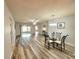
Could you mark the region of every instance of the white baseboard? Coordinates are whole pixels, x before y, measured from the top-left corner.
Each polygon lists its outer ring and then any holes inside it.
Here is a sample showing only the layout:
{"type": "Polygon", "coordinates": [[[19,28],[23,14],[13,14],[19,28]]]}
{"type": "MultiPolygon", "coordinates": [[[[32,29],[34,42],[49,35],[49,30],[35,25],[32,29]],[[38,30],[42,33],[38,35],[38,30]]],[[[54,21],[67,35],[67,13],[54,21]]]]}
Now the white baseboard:
{"type": "Polygon", "coordinates": [[[75,45],[70,43],[66,43],[66,45],[70,46],[75,48],[75,45]]]}
{"type": "Polygon", "coordinates": [[[66,50],[72,53],[72,55],[76,56],[75,55],[75,45],[68,43],[66,43],[66,50]]]}

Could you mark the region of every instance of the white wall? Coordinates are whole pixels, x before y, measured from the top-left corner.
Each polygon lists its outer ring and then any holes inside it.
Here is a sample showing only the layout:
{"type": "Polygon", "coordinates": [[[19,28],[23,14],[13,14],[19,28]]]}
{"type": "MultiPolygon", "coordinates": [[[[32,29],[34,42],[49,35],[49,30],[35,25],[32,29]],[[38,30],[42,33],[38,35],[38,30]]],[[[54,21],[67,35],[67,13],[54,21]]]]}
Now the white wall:
{"type": "Polygon", "coordinates": [[[5,2],[4,5],[4,58],[7,59],[11,59],[12,50],[12,46],[13,48],[15,44],[15,28],[14,25],[15,27],[15,22],[12,16],[12,15],[9,10],[5,2]],[[12,34],[12,41],[11,38],[11,32],[12,34]],[[11,27],[12,26],[12,33],[11,31],[11,27]],[[10,25],[10,24],[11,24],[11,25],[10,25]]]}
{"type": "Polygon", "coordinates": [[[16,35],[20,35],[20,24],[18,23],[16,23],[16,29],[15,27],[16,31],[16,35]]]}
{"type": "Polygon", "coordinates": [[[73,15],[74,16],[70,16],[57,19],[51,20],[50,19],[48,25],[54,23],[58,24],[56,23],[61,22],[65,22],[65,28],[63,29],[57,29],[57,26],[49,26],[49,30],[48,28],[49,33],[56,32],[62,32],[62,35],[64,35],[68,34],[70,36],[66,39],[66,43],[74,47],[75,47],[75,16],[73,15]]]}

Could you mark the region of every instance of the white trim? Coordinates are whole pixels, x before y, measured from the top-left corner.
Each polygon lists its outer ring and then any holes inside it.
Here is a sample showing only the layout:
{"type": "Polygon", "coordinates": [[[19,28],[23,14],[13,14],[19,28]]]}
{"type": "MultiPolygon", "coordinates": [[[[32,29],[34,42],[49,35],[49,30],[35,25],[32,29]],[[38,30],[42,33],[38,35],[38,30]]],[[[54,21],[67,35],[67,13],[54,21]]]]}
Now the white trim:
{"type": "Polygon", "coordinates": [[[10,57],[10,59],[12,59],[13,52],[12,50],[10,57]]]}
{"type": "Polygon", "coordinates": [[[70,43],[67,43],[65,44],[75,48],[75,45],[70,43]]]}

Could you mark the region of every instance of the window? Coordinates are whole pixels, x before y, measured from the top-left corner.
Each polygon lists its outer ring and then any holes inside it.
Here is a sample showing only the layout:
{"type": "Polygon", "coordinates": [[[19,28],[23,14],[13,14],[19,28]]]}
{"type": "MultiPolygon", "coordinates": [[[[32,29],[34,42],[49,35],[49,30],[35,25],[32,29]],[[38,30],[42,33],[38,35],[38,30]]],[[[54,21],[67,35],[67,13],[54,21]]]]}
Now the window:
{"type": "Polygon", "coordinates": [[[29,26],[23,25],[21,29],[21,32],[30,32],[31,31],[31,27],[29,26]]]}
{"type": "Polygon", "coordinates": [[[22,37],[30,37],[31,35],[30,30],[31,32],[31,27],[29,26],[23,25],[21,28],[21,33],[22,37]]]}
{"type": "Polygon", "coordinates": [[[27,32],[27,26],[23,25],[21,30],[23,31],[21,32],[27,32]]]}

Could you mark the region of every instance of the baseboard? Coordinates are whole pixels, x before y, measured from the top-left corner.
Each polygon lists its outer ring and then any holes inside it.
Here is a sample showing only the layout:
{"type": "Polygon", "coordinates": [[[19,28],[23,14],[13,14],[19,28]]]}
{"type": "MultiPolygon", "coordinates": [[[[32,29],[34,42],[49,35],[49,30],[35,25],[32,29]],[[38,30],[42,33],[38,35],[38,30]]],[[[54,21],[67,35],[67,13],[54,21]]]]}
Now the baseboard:
{"type": "Polygon", "coordinates": [[[65,44],[75,48],[75,45],[68,43],[65,44]]]}
{"type": "Polygon", "coordinates": [[[10,57],[10,59],[12,59],[13,53],[13,52],[12,50],[10,57]]]}
{"type": "Polygon", "coordinates": [[[65,44],[66,48],[65,46],[66,50],[67,50],[71,52],[73,56],[74,55],[75,57],[75,46],[68,43],[65,44]]]}

